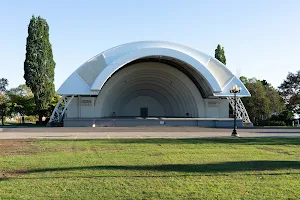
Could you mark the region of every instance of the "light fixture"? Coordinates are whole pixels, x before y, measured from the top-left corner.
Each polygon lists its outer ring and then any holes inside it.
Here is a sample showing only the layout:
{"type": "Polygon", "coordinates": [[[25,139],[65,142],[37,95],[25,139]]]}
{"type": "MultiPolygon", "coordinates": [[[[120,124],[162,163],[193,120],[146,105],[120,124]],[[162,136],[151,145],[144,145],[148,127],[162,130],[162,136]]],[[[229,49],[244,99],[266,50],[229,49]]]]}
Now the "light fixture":
{"type": "Polygon", "coordinates": [[[231,137],[232,136],[237,137],[239,136],[237,132],[236,121],[237,113],[236,115],[237,111],[236,113],[237,109],[237,98],[236,100],[237,93],[240,93],[241,89],[241,88],[236,85],[235,85],[230,89],[230,93],[233,93],[234,95],[234,109],[233,107],[234,111],[234,125],[232,133],[231,137]]]}

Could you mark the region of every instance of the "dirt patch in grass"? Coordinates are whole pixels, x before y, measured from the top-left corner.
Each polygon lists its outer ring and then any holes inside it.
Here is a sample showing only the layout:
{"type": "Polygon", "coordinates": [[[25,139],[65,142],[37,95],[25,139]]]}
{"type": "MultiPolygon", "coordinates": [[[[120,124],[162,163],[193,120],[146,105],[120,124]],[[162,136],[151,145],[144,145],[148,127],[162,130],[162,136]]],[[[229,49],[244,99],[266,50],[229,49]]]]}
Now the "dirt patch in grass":
{"type": "Polygon", "coordinates": [[[0,155],[29,155],[44,152],[76,152],[85,150],[86,149],[81,147],[75,146],[62,146],[64,145],[48,148],[50,147],[44,147],[36,143],[34,139],[25,139],[23,140],[0,140],[0,155]]]}
{"type": "Polygon", "coordinates": [[[116,146],[92,146],[88,147],[75,145],[66,144],[51,146],[46,145],[42,145],[35,139],[27,139],[11,140],[7,139],[7,140],[3,139],[5,140],[0,140],[0,156],[7,155],[30,155],[40,153],[66,152],[79,152],[88,150],[89,151],[99,152],[104,151],[123,151],[131,149],[135,149],[136,148],[131,148],[116,146]]]}
{"type": "Polygon", "coordinates": [[[263,147],[258,147],[256,148],[271,152],[279,154],[290,155],[295,155],[293,153],[286,151],[283,150],[278,148],[263,147]]]}
{"type": "MultiPolygon", "coordinates": [[[[130,149],[128,148],[121,147],[109,146],[100,146],[102,147],[97,146],[94,146],[87,148],[91,151],[122,151],[130,149]]],[[[132,149],[134,148],[129,148],[132,149]]]]}
{"type": "Polygon", "coordinates": [[[148,154],[151,156],[163,156],[165,154],[161,152],[156,153],[148,154]]]}
{"type": "Polygon", "coordinates": [[[29,172],[26,170],[15,170],[17,171],[5,172],[0,172],[0,181],[3,180],[7,180],[7,179],[21,175],[23,175],[29,172]]]}
{"type": "Polygon", "coordinates": [[[37,148],[33,143],[33,139],[28,139],[26,140],[0,140],[0,155],[24,155],[33,154],[36,152],[37,148]]]}
{"type": "Polygon", "coordinates": [[[48,148],[44,148],[40,147],[39,149],[39,152],[78,152],[83,151],[86,149],[82,147],[66,146],[59,146],[57,147],[50,148],[46,147],[48,148]]]}

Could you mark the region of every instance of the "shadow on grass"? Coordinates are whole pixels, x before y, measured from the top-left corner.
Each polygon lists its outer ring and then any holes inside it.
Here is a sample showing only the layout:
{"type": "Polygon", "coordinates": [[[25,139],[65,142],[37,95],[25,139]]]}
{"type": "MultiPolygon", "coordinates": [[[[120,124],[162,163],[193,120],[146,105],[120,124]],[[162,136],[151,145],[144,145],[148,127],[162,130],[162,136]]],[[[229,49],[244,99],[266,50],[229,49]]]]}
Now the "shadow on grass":
{"type": "Polygon", "coordinates": [[[223,173],[245,172],[244,175],[255,175],[259,174],[264,171],[268,171],[262,175],[283,175],[300,174],[300,172],[283,171],[277,172],[272,170],[289,170],[293,169],[300,170],[300,161],[242,161],[240,162],[225,162],[221,163],[201,164],[176,164],[154,165],[120,165],[86,166],[56,168],[33,169],[25,171],[21,171],[9,172],[10,176],[6,177],[0,177],[0,181],[4,181],[12,179],[42,179],[65,178],[75,178],[71,176],[31,177],[17,177],[15,176],[11,177],[11,175],[24,175],[34,173],[61,172],[79,171],[88,170],[100,171],[103,170],[112,170],[135,171],[171,172],[181,172],[185,174],[155,174],[147,173],[147,175],[143,174],[129,175],[125,174],[115,175],[99,175],[85,176],[83,171],[83,176],[75,176],[75,177],[80,178],[117,178],[124,177],[147,178],[167,177],[198,176],[213,176],[224,175],[228,176],[230,174],[225,174],[223,173]]]}
{"type": "Polygon", "coordinates": [[[225,162],[221,163],[201,164],[176,164],[154,165],[119,165],[95,166],[84,166],[74,167],[56,168],[52,168],[34,169],[24,172],[25,174],[32,173],[55,172],[69,171],[84,170],[120,170],[143,171],[150,171],[173,172],[184,172],[188,173],[203,172],[207,173],[228,172],[239,172],[256,171],[273,170],[296,169],[300,169],[300,161],[243,161],[239,162],[225,162]]]}

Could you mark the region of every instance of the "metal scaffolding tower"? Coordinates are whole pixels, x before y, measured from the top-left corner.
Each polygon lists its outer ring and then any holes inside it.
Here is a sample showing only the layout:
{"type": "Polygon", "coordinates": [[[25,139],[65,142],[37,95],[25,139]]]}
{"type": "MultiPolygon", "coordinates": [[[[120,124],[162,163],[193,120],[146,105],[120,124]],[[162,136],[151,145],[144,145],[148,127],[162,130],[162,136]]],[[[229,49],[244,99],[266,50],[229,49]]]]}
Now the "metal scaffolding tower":
{"type": "MultiPolygon", "coordinates": [[[[237,118],[244,120],[242,121],[246,123],[251,123],[250,119],[244,105],[242,101],[238,96],[237,99],[237,112],[236,110],[237,118]]],[[[227,97],[228,100],[232,108],[234,108],[234,97],[227,97]]]]}
{"type": "Polygon", "coordinates": [[[53,111],[49,121],[47,125],[47,126],[51,126],[52,123],[61,123],[63,119],[64,114],[69,104],[72,100],[74,97],[75,96],[70,96],[68,97],[64,95],[59,99],[59,100],[54,110],[53,111]]]}

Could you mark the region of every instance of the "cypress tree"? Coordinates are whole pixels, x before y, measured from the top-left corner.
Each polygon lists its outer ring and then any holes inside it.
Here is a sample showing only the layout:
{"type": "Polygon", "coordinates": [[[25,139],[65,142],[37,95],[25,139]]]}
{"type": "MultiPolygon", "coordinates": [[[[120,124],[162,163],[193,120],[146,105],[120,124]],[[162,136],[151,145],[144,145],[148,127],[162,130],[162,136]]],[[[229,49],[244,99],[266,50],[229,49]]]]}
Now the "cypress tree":
{"type": "Polygon", "coordinates": [[[217,47],[215,50],[215,58],[225,65],[226,65],[226,59],[225,54],[224,47],[221,47],[221,46],[219,43],[217,47]]]}
{"type": "Polygon", "coordinates": [[[26,81],[26,85],[30,88],[34,96],[37,112],[38,110],[40,125],[42,122],[43,111],[46,110],[51,99],[55,95],[54,78],[55,61],[53,60],[52,47],[49,40],[49,27],[47,21],[39,16],[39,17],[32,16],[28,28],[28,34],[26,48],[26,58],[24,64],[24,77],[26,81]]]}

